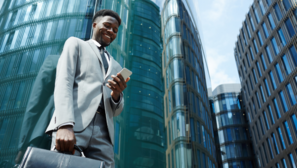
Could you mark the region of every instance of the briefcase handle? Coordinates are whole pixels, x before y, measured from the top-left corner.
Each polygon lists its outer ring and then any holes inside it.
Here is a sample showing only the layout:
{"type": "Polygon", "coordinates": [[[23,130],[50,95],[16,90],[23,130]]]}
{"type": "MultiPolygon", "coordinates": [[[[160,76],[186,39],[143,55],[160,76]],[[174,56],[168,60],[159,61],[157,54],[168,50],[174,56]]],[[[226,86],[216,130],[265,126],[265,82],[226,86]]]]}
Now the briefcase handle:
{"type": "MultiPolygon", "coordinates": [[[[85,159],[85,156],[82,149],[78,146],[76,145],[74,145],[74,149],[78,150],[80,153],[82,158],[83,156],[85,159]]],[[[56,146],[55,145],[52,151],[56,150],[56,146]]]]}

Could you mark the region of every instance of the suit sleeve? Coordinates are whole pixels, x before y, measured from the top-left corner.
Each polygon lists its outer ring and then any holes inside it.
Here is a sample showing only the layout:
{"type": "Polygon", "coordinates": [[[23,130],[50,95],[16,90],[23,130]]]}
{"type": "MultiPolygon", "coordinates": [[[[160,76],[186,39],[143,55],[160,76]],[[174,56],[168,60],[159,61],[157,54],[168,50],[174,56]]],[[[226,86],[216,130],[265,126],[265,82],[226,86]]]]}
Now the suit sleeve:
{"type": "Polygon", "coordinates": [[[63,51],[58,62],[56,76],[55,88],[54,93],[54,99],[56,114],[55,122],[58,126],[65,123],[69,123],[70,122],[75,123],[74,111],[73,106],[73,88],[78,57],[79,52],[79,48],[78,44],[77,39],[71,37],[65,42],[64,46],[63,51]]]}
{"type": "Polygon", "coordinates": [[[124,106],[124,100],[123,93],[120,94],[120,98],[119,102],[115,103],[112,99],[112,96],[110,99],[111,108],[112,108],[114,115],[114,117],[118,116],[122,111],[124,106]]]}

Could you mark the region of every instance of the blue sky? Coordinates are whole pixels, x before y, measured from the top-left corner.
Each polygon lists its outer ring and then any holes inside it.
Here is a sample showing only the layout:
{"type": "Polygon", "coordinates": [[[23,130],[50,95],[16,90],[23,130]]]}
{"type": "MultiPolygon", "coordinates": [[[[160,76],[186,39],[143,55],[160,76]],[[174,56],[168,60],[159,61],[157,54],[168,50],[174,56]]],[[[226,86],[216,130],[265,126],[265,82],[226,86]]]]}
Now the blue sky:
{"type": "Polygon", "coordinates": [[[195,7],[198,11],[199,17],[199,25],[200,33],[203,39],[202,41],[208,64],[212,85],[212,89],[215,89],[218,85],[228,83],[240,83],[235,60],[234,55],[235,42],[237,41],[237,37],[239,33],[239,30],[242,26],[242,24],[249,9],[252,4],[253,0],[195,0],[195,7]]]}

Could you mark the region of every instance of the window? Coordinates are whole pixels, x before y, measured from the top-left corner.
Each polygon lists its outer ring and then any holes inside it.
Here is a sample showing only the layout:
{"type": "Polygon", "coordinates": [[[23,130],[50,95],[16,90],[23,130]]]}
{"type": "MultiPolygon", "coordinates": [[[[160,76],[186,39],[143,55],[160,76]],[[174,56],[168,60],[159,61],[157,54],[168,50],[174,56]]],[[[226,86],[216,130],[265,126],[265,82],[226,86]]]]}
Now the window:
{"type": "Polygon", "coordinates": [[[276,4],[275,2],[275,5],[273,7],[277,17],[277,18],[279,22],[282,18],[282,15],[280,9],[277,2],[276,4]]]}
{"type": "Polygon", "coordinates": [[[273,143],[275,150],[276,154],[279,154],[279,151],[277,143],[275,134],[273,132],[271,135],[273,143]]]}
{"type": "Polygon", "coordinates": [[[249,74],[249,79],[252,90],[253,90],[253,84],[250,76],[249,74]]]}
{"type": "Polygon", "coordinates": [[[268,131],[270,129],[268,121],[268,119],[267,115],[265,111],[263,111],[264,118],[265,120],[265,124],[268,131]]]}
{"type": "Polygon", "coordinates": [[[258,92],[256,92],[256,95],[258,107],[260,110],[261,106],[261,105],[258,92]]]}
{"type": "Polygon", "coordinates": [[[255,26],[252,18],[249,12],[248,15],[252,26],[253,32],[255,30],[255,26]]]}
{"type": "Polygon", "coordinates": [[[282,148],[283,150],[286,149],[285,142],[282,134],[281,129],[280,127],[277,128],[279,139],[279,140],[281,143],[282,148]]]}
{"type": "Polygon", "coordinates": [[[257,34],[261,47],[263,45],[263,41],[259,30],[257,33],[257,34]]]}
{"type": "Polygon", "coordinates": [[[269,112],[270,118],[273,126],[274,122],[275,123],[272,111],[270,104],[269,106],[268,104],[267,108],[269,112]]]}
{"type": "Polygon", "coordinates": [[[251,54],[252,58],[253,61],[254,59],[254,55],[251,47],[249,47],[249,50],[251,54]]]}
{"type": "Polygon", "coordinates": [[[283,124],[285,129],[289,144],[292,144],[293,143],[293,139],[291,134],[290,131],[289,126],[286,120],[283,124]]]}
{"type": "Polygon", "coordinates": [[[260,89],[262,97],[262,100],[264,104],[266,101],[263,89],[261,85],[260,84],[260,89]]]}
{"type": "Polygon", "coordinates": [[[291,168],[296,168],[296,166],[292,153],[288,154],[288,157],[290,161],[291,168]]]}
{"type": "Polygon", "coordinates": [[[276,62],[275,67],[279,81],[280,84],[283,80],[283,78],[280,67],[278,63],[277,64],[276,62]]]}
{"type": "Polygon", "coordinates": [[[268,97],[271,95],[268,83],[266,78],[265,77],[264,81],[266,89],[266,90],[268,97]]]}
{"type": "Polygon", "coordinates": [[[266,0],[267,5],[270,6],[272,4],[271,0],[266,0]]]}
{"type": "Polygon", "coordinates": [[[251,38],[251,34],[248,26],[246,21],[245,20],[245,24],[248,34],[249,38],[251,38]]]}
{"type": "Polygon", "coordinates": [[[291,57],[293,61],[295,66],[297,66],[297,54],[296,50],[294,46],[291,46],[289,49],[291,56],[291,57]]]}
{"type": "Polygon", "coordinates": [[[270,78],[273,88],[274,91],[276,89],[276,85],[274,77],[272,71],[270,71],[269,74],[270,78]]]}
{"type": "Polygon", "coordinates": [[[262,23],[262,28],[264,32],[265,37],[266,39],[269,35],[267,27],[265,22],[262,23]]]}
{"type": "Polygon", "coordinates": [[[260,20],[257,9],[253,6],[251,7],[253,7],[253,11],[255,15],[256,19],[256,21],[258,24],[260,20]]]}
{"type": "Polygon", "coordinates": [[[259,76],[259,78],[262,77],[261,69],[259,63],[260,62],[256,62],[258,72],[259,76]]]}
{"type": "Polygon", "coordinates": [[[256,53],[260,52],[258,50],[257,44],[255,39],[253,39],[253,44],[256,51],[256,53]]]}
{"type": "Polygon", "coordinates": [[[284,65],[284,69],[285,69],[287,75],[289,75],[291,73],[291,69],[288,61],[286,55],[284,55],[283,57],[282,55],[282,60],[284,65]]]}
{"type": "Polygon", "coordinates": [[[264,69],[264,72],[267,68],[266,63],[264,57],[262,53],[261,55],[260,58],[261,56],[262,65],[264,69]]]}
{"type": "Polygon", "coordinates": [[[264,134],[264,129],[262,121],[262,117],[260,115],[259,120],[260,124],[262,133],[263,136],[264,134]]]}
{"type": "Polygon", "coordinates": [[[266,11],[263,3],[262,0],[257,1],[259,2],[259,4],[261,11],[262,15],[264,15],[266,11]]]}
{"type": "Polygon", "coordinates": [[[274,98],[273,101],[274,107],[277,114],[277,118],[280,118],[281,116],[280,112],[276,98],[274,98]]]}
{"type": "Polygon", "coordinates": [[[195,135],[194,122],[193,118],[192,117],[190,120],[190,128],[191,126],[190,130],[191,129],[190,133],[191,131],[191,141],[194,142],[195,142],[195,135]]]}
{"type": "Polygon", "coordinates": [[[273,37],[271,40],[271,41],[275,55],[276,57],[278,55],[279,51],[275,38],[273,37]]]}
{"type": "Polygon", "coordinates": [[[242,34],[244,38],[245,45],[247,45],[247,42],[245,34],[243,30],[243,28],[242,30],[241,28],[242,34]]]}
{"type": "Polygon", "coordinates": [[[291,37],[293,37],[295,34],[295,32],[292,24],[289,18],[288,17],[285,21],[285,24],[287,29],[290,36],[291,37]]]}
{"type": "Polygon", "coordinates": [[[288,10],[291,6],[289,1],[288,0],[284,0],[282,1],[284,6],[284,7],[287,12],[288,10]]]}
{"type": "Polygon", "coordinates": [[[115,143],[114,147],[114,151],[117,155],[119,151],[119,145],[120,147],[119,141],[120,143],[119,139],[120,135],[120,126],[119,122],[116,121],[115,128],[115,140],[114,145],[115,143]]]}
{"type": "Polygon", "coordinates": [[[270,64],[273,60],[272,56],[270,52],[269,46],[266,46],[265,50],[267,54],[269,62],[270,64]]]}
{"type": "Polygon", "coordinates": [[[290,102],[292,106],[296,104],[296,100],[295,97],[294,92],[290,83],[289,82],[286,86],[287,93],[289,97],[290,101],[290,102]]]}
{"type": "Polygon", "coordinates": [[[248,63],[249,68],[250,67],[250,63],[249,56],[250,55],[246,54],[247,61],[248,63]]]}
{"type": "Polygon", "coordinates": [[[257,78],[254,67],[253,69],[253,72],[254,78],[256,85],[258,83],[257,78]]]}
{"type": "Polygon", "coordinates": [[[197,120],[197,140],[201,145],[201,135],[200,128],[200,124],[197,120]]]}
{"type": "Polygon", "coordinates": [[[287,112],[288,111],[288,107],[286,103],[285,97],[282,91],[280,91],[279,94],[281,102],[284,112],[287,112]]]}
{"type": "Polygon", "coordinates": [[[272,30],[276,27],[273,19],[271,14],[270,12],[267,16],[270,24],[271,30],[272,30]]]}
{"type": "Polygon", "coordinates": [[[2,98],[2,103],[0,107],[0,111],[3,110],[5,110],[7,106],[9,98],[11,94],[12,89],[12,85],[8,85],[5,92],[3,99],[2,98]]]}
{"type": "Polygon", "coordinates": [[[267,164],[268,163],[268,159],[267,154],[264,143],[262,143],[262,147],[264,155],[265,155],[266,163],[267,164]]]}
{"type": "Polygon", "coordinates": [[[297,119],[295,114],[293,114],[292,116],[291,114],[291,119],[292,123],[295,133],[296,137],[297,135],[297,119]]]}
{"type": "Polygon", "coordinates": [[[266,140],[268,144],[270,156],[272,160],[274,157],[272,149],[272,146],[269,138],[266,139],[266,140]]]}
{"type": "Polygon", "coordinates": [[[281,28],[279,29],[278,30],[278,34],[282,44],[284,47],[286,45],[286,41],[283,33],[281,28]]]}

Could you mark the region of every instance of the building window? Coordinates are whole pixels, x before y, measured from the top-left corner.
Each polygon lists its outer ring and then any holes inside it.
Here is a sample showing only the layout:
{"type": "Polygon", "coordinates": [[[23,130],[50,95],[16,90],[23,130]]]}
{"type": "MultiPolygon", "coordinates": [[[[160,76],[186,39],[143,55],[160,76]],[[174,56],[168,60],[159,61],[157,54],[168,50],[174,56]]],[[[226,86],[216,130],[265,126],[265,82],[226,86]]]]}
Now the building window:
{"type": "Polygon", "coordinates": [[[274,77],[272,71],[270,71],[269,74],[273,88],[274,91],[276,89],[276,85],[274,77]]]}
{"type": "Polygon", "coordinates": [[[272,56],[270,52],[269,46],[266,46],[265,50],[267,54],[269,62],[270,64],[273,60],[272,56]]]}
{"type": "Polygon", "coordinates": [[[12,85],[8,85],[5,92],[4,97],[2,99],[2,103],[0,107],[0,111],[3,110],[5,110],[7,106],[9,99],[9,98],[11,94],[12,89],[12,85]]]}
{"type": "Polygon", "coordinates": [[[256,62],[258,72],[259,76],[259,78],[262,77],[261,69],[259,63],[260,62],[256,62]]]}
{"type": "Polygon", "coordinates": [[[280,118],[281,116],[280,112],[276,98],[273,99],[274,108],[277,114],[277,118],[280,118]]]}
{"type": "Polygon", "coordinates": [[[250,63],[249,56],[250,55],[246,54],[247,61],[248,63],[249,68],[250,67],[250,63]]]}
{"type": "Polygon", "coordinates": [[[255,15],[256,19],[256,21],[258,24],[260,20],[257,9],[253,6],[251,7],[253,7],[253,11],[255,15]]]}
{"type": "Polygon", "coordinates": [[[249,12],[248,15],[252,26],[253,32],[255,30],[255,26],[252,18],[249,12]]]}
{"type": "Polygon", "coordinates": [[[291,119],[295,133],[296,137],[297,135],[297,119],[295,114],[293,114],[292,116],[291,114],[291,119]]]}
{"type": "Polygon", "coordinates": [[[289,144],[292,144],[293,142],[292,134],[291,134],[288,123],[287,122],[286,120],[283,124],[285,128],[286,133],[288,140],[289,144]]]}
{"type": "Polygon", "coordinates": [[[262,134],[264,137],[264,129],[262,121],[262,117],[260,115],[259,120],[261,128],[262,134]]]}
{"type": "Polygon", "coordinates": [[[270,117],[272,124],[272,125],[276,123],[275,122],[273,115],[272,110],[270,105],[268,105],[267,108],[269,112],[270,117]]]}
{"type": "Polygon", "coordinates": [[[255,58],[251,47],[249,47],[249,50],[251,54],[252,58],[253,61],[254,59],[255,58]]]}
{"type": "Polygon", "coordinates": [[[265,22],[262,23],[262,28],[264,31],[265,38],[267,38],[269,35],[267,27],[265,22]]]}
{"type": "Polygon", "coordinates": [[[286,41],[283,33],[281,28],[279,29],[278,30],[278,34],[282,44],[284,47],[286,45],[286,41]]]}
{"type": "Polygon", "coordinates": [[[280,67],[278,63],[277,64],[276,62],[275,67],[279,81],[280,84],[283,80],[283,78],[280,67]]]}
{"type": "Polygon", "coordinates": [[[284,112],[287,112],[288,111],[288,107],[286,103],[285,97],[282,91],[280,91],[279,94],[281,102],[284,112]]]}
{"type": "Polygon", "coordinates": [[[267,68],[266,63],[264,57],[262,53],[261,55],[260,58],[261,56],[262,65],[264,69],[264,72],[267,68]]]}
{"type": "Polygon", "coordinates": [[[242,30],[241,28],[242,34],[244,38],[245,45],[247,45],[247,42],[245,34],[243,30],[243,28],[242,30]]]}
{"type": "Polygon", "coordinates": [[[262,102],[265,103],[266,101],[263,89],[261,85],[260,84],[260,89],[262,98],[262,102]]]}
{"type": "Polygon", "coordinates": [[[275,134],[273,132],[271,135],[273,143],[275,150],[276,154],[279,154],[279,151],[277,143],[275,134]]]}
{"type": "Polygon", "coordinates": [[[264,81],[266,89],[266,90],[268,97],[271,95],[268,83],[266,78],[265,77],[264,81]]]}
{"type": "Polygon", "coordinates": [[[257,34],[261,47],[263,45],[263,41],[259,30],[257,33],[257,34]]]}
{"type": "Polygon", "coordinates": [[[288,168],[284,157],[282,160],[283,168],[288,168]]]}
{"type": "Polygon", "coordinates": [[[272,30],[276,27],[273,19],[271,13],[270,13],[268,15],[267,14],[268,20],[270,24],[271,30],[272,30]]]}
{"type": "Polygon", "coordinates": [[[287,75],[289,75],[291,73],[291,69],[288,61],[286,55],[284,55],[283,57],[282,55],[282,60],[284,65],[284,69],[285,69],[287,75]]]}
{"type": "Polygon", "coordinates": [[[285,21],[285,24],[291,38],[292,37],[295,35],[295,32],[292,24],[289,18],[288,17],[285,21]]]}
{"type": "Polygon", "coordinates": [[[194,122],[193,118],[192,117],[190,120],[190,128],[191,126],[190,130],[191,129],[190,133],[191,131],[191,141],[194,142],[195,142],[195,135],[194,122]]]}
{"type": "Polygon", "coordinates": [[[284,0],[282,1],[284,6],[284,7],[287,12],[291,6],[289,1],[288,0],[284,0]]]}
{"type": "Polygon", "coordinates": [[[281,129],[280,127],[277,128],[279,139],[279,140],[281,143],[282,150],[285,150],[286,148],[284,139],[282,134],[281,129]]]}
{"type": "Polygon", "coordinates": [[[268,6],[270,6],[272,4],[271,0],[266,0],[268,6]]]}
{"type": "Polygon", "coordinates": [[[252,81],[250,76],[249,74],[249,79],[252,90],[253,90],[253,86],[252,81]]]}
{"type": "Polygon", "coordinates": [[[277,56],[279,52],[279,49],[276,42],[275,38],[273,37],[271,40],[271,41],[273,48],[275,56],[277,56]]]}
{"type": "Polygon", "coordinates": [[[197,140],[199,143],[200,145],[201,143],[201,133],[200,128],[200,124],[197,120],[197,140]]]}
{"type": "Polygon", "coordinates": [[[265,124],[268,131],[270,129],[267,115],[265,111],[263,111],[264,118],[265,120],[265,124]]]}
{"type": "Polygon", "coordinates": [[[282,18],[282,15],[280,9],[277,2],[276,4],[275,2],[275,5],[273,7],[277,17],[277,18],[279,22],[282,18]]]}
{"type": "Polygon", "coordinates": [[[296,166],[292,153],[291,153],[287,155],[289,156],[288,157],[290,161],[290,164],[292,168],[296,168],[296,166]]]}
{"type": "Polygon", "coordinates": [[[246,21],[245,20],[245,24],[248,34],[249,38],[251,38],[251,35],[250,30],[248,26],[246,21]]]}
{"type": "Polygon", "coordinates": [[[272,146],[269,138],[266,139],[266,140],[268,144],[270,156],[272,160],[274,157],[272,149],[272,146]]]}
{"type": "Polygon", "coordinates": [[[291,46],[289,49],[291,56],[295,66],[297,66],[297,54],[296,50],[294,46],[291,46]]]}
{"type": "Polygon", "coordinates": [[[262,0],[257,1],[259,2],[259,4],[261,11],[262,15],[264,15],[266,11],[263,3],[262,0]]]}
{"type": "Polygon", "coordinates": [[[254,78],[256,85],[258,82],[256,74],[254,67],[252,70],[253,70],[253,71],[254,78]]]}
{"type": "Polygon", "coordinates": [[[253,39],[253,44],[256,51],[256,53],[260,52],[258,50],[257,44],[255,39],[253,39]]]}
{"type": "Polygon", "coordinates": [[[119,151],[119,144],[120,130],[120,125],[116,120],[115,131],[115,141],[114,145],[115,143],[114,147],[114,151],[117,155],[119,151]]]}
{"type": "Polygon", "coordinates": [[[289,96],[290,102],[293,107],[296,103],[296,101],[295,97],[294,92],[290,83],[289,83],[286,85],[287,93],[289,96]]]}

